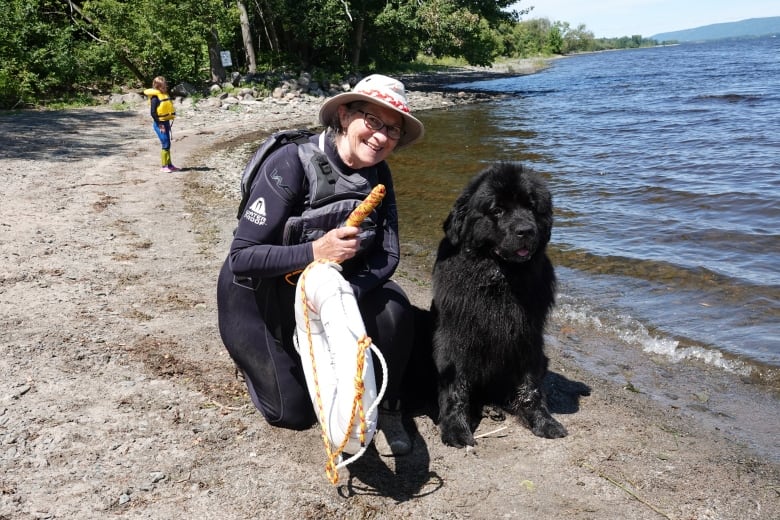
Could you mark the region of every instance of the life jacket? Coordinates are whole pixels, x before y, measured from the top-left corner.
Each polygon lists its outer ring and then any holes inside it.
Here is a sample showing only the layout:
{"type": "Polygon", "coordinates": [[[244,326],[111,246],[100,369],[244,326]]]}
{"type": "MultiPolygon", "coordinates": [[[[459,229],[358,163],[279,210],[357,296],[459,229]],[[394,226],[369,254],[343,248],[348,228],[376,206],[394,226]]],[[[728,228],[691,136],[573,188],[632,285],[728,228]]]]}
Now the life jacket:
{"type": "Polygon", "coordinates": [[[160,121],[169,121],[175,119],[175,110],[173,102],[168,93],[163,93],[156,89],[152,88],[144,89],[144,93],[149,99],[153,96],[157,97],[159,101],[156,111],[157,116],[160,121]]]}
{"type": "MultiPolygon", "coordinates": [[[[377,168],[369,169],[369,178],[356,174],[348,175],[342,172],[329,160],[324,152],[324,132],[319,137],[319,146],[308,139],[313,133],[306,130],[294,130],[275,133],[259,148],[247,165],[242,175],[242,201],[239,208],[238,219],[242,218],[245,212],[253,212],[255,208],[245,208],[252,184],[263,162],[272,152],[285,144],[296,143],[298,155],[305,172],[305,181],[308,185],[308,198],[304,201],[302,211],[299,207],[285,224],[282,245],[290,245],[304,243],[316,240],[331,230],[343,225],[349,215],[366,197],[379,181],[377,168]]],[[[372,244],[376,234],[377,211],[375,209],[360,226],[360,251],[364,251],[372,244]]]]}

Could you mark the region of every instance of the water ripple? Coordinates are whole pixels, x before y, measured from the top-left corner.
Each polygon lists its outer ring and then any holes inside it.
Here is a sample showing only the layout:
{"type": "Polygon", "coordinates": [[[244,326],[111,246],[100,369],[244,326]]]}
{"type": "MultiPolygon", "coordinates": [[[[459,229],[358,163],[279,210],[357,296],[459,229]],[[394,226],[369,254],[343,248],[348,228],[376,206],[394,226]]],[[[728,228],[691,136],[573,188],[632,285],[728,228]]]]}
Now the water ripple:
{"type": "Polygon", "coordinates": [[[769,38],[585,55],[555,61],[552,67],[543,73],[478,83],[477,88],[514,94],[497,102],[451,112],[430,113],[423,116],[428,131],[424,145],[393,158],[393,171],[409,171],[413,179],[395,181],[405,192],[399,203],[404,219],[410,217],[416,228],[402,227],[404,235],[418,235],[427,247],[435,248],[442,220],[466,179],[492,159],[520,159],[546,174],[553,192],[556,211],[553,249],[556,261],[563,269],[562,290],[587,295],[589,304],[603,298],[604,320],[617,313],[633,316],[648,330],[659,331],[684,344],[702,346],[730,355],[780,368],[780,181],[780,93],[780,61],[766,58],[780,54],[780,42],[769,38]],[[609,284],[622,288],[618,296],[603,290],[609,284]]]}

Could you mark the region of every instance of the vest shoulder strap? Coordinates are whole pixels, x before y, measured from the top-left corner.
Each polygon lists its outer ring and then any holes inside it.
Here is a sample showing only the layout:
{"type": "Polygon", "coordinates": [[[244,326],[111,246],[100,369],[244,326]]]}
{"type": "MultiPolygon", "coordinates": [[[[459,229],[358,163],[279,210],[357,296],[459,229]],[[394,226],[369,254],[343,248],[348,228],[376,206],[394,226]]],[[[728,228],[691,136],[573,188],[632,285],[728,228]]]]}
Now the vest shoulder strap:
{"type": "Polygon", "coordinates": [[[294,143],[299,146],[305,143],[309,142],[309,138],[315,133],[309,130],[285,130],[271,135],[258,149],[247,164],[242,174],[241,183],[241,200],[239,204],[237,215],[237,219],[241,219],[247,204],[252,185],[263,163],[271,153],[282,146],[290,143],[294,143]]]}
{"type": "Polygon", "coordinates": [[[326,200],[336,193],[338,173],[334,169],[324,152],[310,142],[298,147],[298,154],[307,176],[310,187],[309,202],[311,206],[316,206],[318,201],[326,200]]]}

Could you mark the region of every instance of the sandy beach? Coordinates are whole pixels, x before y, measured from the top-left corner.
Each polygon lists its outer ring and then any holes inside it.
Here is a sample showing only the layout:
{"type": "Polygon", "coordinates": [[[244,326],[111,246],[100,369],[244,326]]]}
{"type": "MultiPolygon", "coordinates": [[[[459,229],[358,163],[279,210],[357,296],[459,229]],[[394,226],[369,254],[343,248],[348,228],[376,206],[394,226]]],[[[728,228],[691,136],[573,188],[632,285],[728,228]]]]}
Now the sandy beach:
{"type": "MultiPolygon", "coordinates": [[[[504,518],[732,520],[780,518],[780,468],[777,455],[757,449],[726,428],[729,403],[718,395],[749,394],[752,383],[739,377],[671,363],[631,358],[582,327],[553,320],[547,333],[553,383],[565,396],[568,386],[587,385],[591,395],[550,403],[554,413],[570,432],[565,439],[539,439],[512,420],[483,419],[475,449],[459,450],[442,445],[433,418],[423,414],[410,418],[416,431],[413,454],[396,460],[379,456],[372,450],[344,471],[336,487],[325,476],[326,455],[317,428],[298,432],[269,427],[252,405],[218,336],[214,285],[234,229],[239,175],[255,141],[272,130],[313,125],[321,99],[305,98],[290,101],[266,100],[228,110],[199,106],[182,108],[174,126],[172,158],[184,170],[173,175],[158,172],[159,147],[145,105],[0,114],[0,174],[3,188],[0,233],[0,520],[93,518],[196,519],[461,519],[504,518]],[[626,373],[638,374],[626,384],[626,373]]],[[[450,109],[482,98],[438,91],[442,76],[408,80],[414,110],[450,109]]],[[[397,278],[418,306],[429,306],[428,274],[402,262],[397,278]]],[[[778,422],[776,400],[755,405],[770,426],[778,422]]],[[[465,68],[459,75],[475,79],[498,72],[465,68]]]]}

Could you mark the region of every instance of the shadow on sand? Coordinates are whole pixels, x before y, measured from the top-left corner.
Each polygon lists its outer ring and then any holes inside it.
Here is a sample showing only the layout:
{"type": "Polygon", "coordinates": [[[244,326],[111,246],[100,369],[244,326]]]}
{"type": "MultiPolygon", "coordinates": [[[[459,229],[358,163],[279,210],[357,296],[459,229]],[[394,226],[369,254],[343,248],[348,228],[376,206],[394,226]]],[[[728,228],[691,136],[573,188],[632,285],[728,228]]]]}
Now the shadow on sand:
{"type": "Polygon", "coordinates": [[[118,138],[128,145],[134,144],[138,138],[146,135],[151,139],[155,137],[151,124],[151,117],[147,126],[140,121],[138,126],[124,124],[123,120],[139,117],[135,111],[106,111],[90,109],[73,109],[59,111],[26,111],[0,112],[0,133],[3,143],[0,147],[0,159],[72,161],[93,157],[102,157],[116,154],[117,150],[115,144],[118,138]]]}

